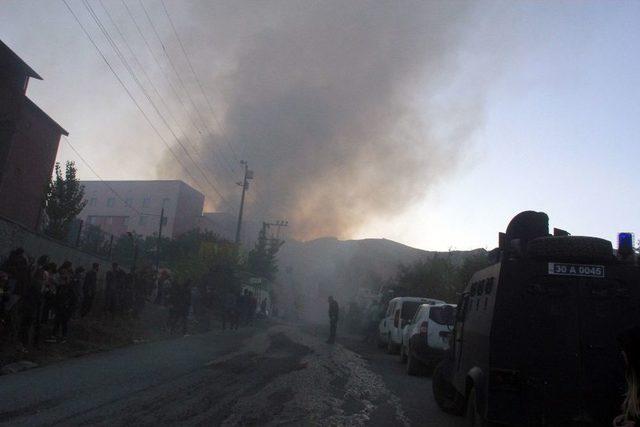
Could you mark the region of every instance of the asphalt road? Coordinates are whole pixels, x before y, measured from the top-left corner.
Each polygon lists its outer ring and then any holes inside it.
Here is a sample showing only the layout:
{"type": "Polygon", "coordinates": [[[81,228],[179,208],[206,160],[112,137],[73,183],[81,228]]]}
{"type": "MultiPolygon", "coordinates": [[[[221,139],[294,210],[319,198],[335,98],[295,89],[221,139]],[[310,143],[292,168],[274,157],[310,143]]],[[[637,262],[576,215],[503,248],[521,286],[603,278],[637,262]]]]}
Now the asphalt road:
{"type": "Polygon", "coordinates": [[[440,412],[433,400],[429,378],[407,376],[396,356],[389,356],[371,345],[365,345],[354,338],[340,337],[337,345],[324,344],[323,330],[313,327],[298,327],[286,324],[264,324],[236,332],[218,331],[176,339],[139,345],[71,360],[24,372],[0,377],[0,423],[4,425],[362,425],[412,425],[455,426],[460,420],[440,412]]]}

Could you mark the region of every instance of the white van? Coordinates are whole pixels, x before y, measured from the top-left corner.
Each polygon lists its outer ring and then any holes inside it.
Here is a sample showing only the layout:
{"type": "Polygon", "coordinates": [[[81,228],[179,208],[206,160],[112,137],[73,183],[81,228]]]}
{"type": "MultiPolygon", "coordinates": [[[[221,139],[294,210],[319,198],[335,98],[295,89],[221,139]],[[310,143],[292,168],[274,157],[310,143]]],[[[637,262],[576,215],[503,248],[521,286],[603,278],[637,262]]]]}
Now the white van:
{"type": "Polygon", "coordinates": [[[386,345],[388,353],[396,353],[402,343],[402,331],[404,326],[413,318],[421,304],[444,304],[444,301],[429,298],[409,297],[396,297],[389,301],[387,310],[385,316],[381,321],[379,325],[379,345],[382,347],[386,345]]]}

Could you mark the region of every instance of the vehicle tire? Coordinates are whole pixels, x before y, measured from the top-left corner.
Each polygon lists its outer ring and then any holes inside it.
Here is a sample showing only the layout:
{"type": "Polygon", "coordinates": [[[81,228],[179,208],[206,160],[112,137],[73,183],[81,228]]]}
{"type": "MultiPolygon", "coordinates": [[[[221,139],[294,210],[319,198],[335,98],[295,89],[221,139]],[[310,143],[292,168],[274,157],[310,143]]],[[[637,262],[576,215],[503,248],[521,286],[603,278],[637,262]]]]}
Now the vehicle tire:
{"type": "Polygon", "coordinates": [[[613,250],[611,242],[600,238],[579,236],[557,236],[553,237],[541,237],[531,240],[527,246],[527,253],[530,257],[538,259],[551,259],[559,261],[578,261],[582,262],[599,261],[605,260],[613,258],[613,250]]]}
{"type": "Polygon", "coordinates": [[[388,334],[387,341],[387,353],[390,354],[394,354],[396,353],[396,349],[391,338],[391,334],[388,334]]]}
{"type": "Polygon", "coordinates": [[[412,354],[410,347],[407,351],[407,358],[406,371],[408,375],[414,376],[418,376],[422,374],[424,369],[420,361],[415,358],[412,354]]]}
{"type": "Polygon", "coordinates": [[[408,360],[407,353],[405,350],[405,346],[403,345],[401,345],[400,352],[400,362],[403,364],[407,363],[407,358],[408,360]]]}
{"type": "Polygon", "coordinates": [[[475,387],[471,387],[467,401],[466,410],[466,427],[489,427],[489,424],[483,419],[482,415],[478,411],[475,387]]]}
{"type": "Polygon", "coordinates": [[[434,371],[432,381],[432,388],[435,400],[441,410],[447,413],[460,416],[464,414],[465,406],[465,401],[464,396],[457,392],[453,386],[448,380],[449,376],[449,371],[450,365],[445,362],[447,361],[443,361],[437,365],[434,371]]]}

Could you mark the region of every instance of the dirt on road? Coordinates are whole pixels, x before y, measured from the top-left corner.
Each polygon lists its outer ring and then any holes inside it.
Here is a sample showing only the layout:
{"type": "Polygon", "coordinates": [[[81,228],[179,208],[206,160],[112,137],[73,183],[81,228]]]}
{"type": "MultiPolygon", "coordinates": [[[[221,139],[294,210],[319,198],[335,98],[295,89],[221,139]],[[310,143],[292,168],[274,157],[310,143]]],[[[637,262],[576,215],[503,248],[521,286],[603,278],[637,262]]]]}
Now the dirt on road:
{"type": "Polygon", "coordinates": [[[268,425],[325,425],[329,426],[374,425],[424,425],[447,426],[454,425],[434,404],[428,404],[429,379],[404,376],[399,364],[374,348],[356,345],[357,340],[331,345],[324,343],[324,337],[310,329],[288,324],[264,324],[256,328],[248,328],[236,333],[216,331],[194,337],[144,344],[133,348],[104,353],[92,359],[68,362],[2,378],[13,382],[13,391],[27,390],[29,385],[35,385],[34,392],[23,401],[16,399],[12,409],[0,401],[0,422],[35,425],[210,425],[235,426],[268,425]],[[73,378],[55,388],[49,382],[62,378],[73,378]],[[111,369],[98,376],[95,369],[111,369]]]}

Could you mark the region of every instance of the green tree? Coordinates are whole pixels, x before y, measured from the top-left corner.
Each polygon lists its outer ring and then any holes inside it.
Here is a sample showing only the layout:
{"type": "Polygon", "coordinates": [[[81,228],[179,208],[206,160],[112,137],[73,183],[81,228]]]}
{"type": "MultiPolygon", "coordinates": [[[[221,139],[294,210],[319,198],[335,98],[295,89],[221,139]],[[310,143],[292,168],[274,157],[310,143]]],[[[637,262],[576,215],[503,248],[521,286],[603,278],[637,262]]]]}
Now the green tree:
{"type": "Polygon", "coordinates": [[[266,229],[264,226],[259,234],[258,239],[254,247],[248,254],[246,263],[248,271],[256,275],[267,279],[268,280],[274,280],[278,270],[276,255],[280,248],[285,242],[277,239],[269,239],[266,235],[266,229]]]}
{"type": "Polygon", "coordinates": [[[391,282],[389,287],[402,289],[407,295],[427,297],[441,299],[450,302],[456,302],[458,293],[462,292],[474,273],[491,264],[485,251],[479,251],[465,255],[461,261],[455,263],[452,252],[444,255],[436,254],[429,258],[417,261],[408,265],[400,265],[395,278],[391,282]]]}
{"type": "Polygon", "coordinates": [[[65,166],[64,175],[60,163],[56,163],[55,168],[55,178],[49,182],[46,195],[44,208],[45,214],[45,225],[44,229],[47,234],[58,239],[64,239],[68,234],[70,225],[73,221],[86,205],[86,201],[83,201],[84,195],[84,186],[82,186],[77,178],[77,172],[75,163],[71,161],[67,161],[65,166]]]}
{"type": "Polygon", "coordinates": [[[80,246],[83,250],[95,253],[104,253],[108,250],[108,246],[109,242],[105,238],[105,233],[97,226],[92,224],[86,223],[82,234],[83,236],[80,246]]]}

